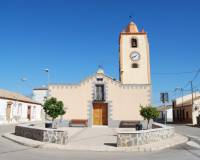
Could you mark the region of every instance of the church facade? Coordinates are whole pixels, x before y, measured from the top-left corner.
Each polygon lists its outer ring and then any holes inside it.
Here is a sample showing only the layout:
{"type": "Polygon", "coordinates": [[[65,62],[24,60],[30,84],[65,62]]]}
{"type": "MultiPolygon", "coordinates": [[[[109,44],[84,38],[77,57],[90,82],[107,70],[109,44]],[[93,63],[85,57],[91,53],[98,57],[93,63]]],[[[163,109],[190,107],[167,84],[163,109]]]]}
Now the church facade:
{"type": "Polygon", "coordinates": [[[141,104],[143,106],[151,105],[151,85],[150,66],[149,49],[149,45],[147,37],[147,33],[143,30],[139,32],[137,27],[134,22],[130,22],[126,28],[120,33],[119,38],[119,80],[116,80],[104,74],[104,70],[100,69],[95,74],[88,77],[79,83],[71,85],[65,84],[50,84],[48,89],[49,93],[48,92],[49,97],[55,97],[59,100],[63,101],[66,112],[67,113],[63,116],[63,120],[70,121],[74,119],[87,120],[89,127],[94,126],[101,126],[118,127],[121,120],[122,121],[130,121],[143,120],[139,113],[141,104]]]}

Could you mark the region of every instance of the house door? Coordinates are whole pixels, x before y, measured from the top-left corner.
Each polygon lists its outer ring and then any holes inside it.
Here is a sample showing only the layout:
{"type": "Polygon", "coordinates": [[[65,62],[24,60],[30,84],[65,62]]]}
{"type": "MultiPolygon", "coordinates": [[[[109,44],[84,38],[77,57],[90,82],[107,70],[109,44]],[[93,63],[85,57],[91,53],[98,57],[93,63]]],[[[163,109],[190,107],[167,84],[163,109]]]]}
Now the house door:
{"type": "Polygon", "coordinates": [[[107,125],[108,123],[108,110],[107,103],[94,103],[93,106],[93,124],[96,125],[107,125]]]}
{"type": "Polygon", "coordinates": [[[6,112],[6,121],[10,122],[11,114],[11,107],[12,103],[8,103],[7,105],[6,112]]]}
{"type": "Polygon", "coordinates": [[[31,120],[31,106],[28,106],[27,116],[28,120],[31,120]]]}

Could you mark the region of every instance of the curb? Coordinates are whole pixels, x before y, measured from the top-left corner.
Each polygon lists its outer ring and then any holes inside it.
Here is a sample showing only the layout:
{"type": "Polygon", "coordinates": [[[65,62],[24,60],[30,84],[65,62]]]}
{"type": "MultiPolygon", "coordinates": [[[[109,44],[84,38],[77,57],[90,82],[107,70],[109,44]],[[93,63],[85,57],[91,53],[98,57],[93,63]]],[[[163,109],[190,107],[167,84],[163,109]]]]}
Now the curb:
{"type": "MultiPolygon", "coordinates": [[[[15,134],[10,133],[7,133],[2,135],[2,137],[3,137],[19,144],[30,147],[34,148],[47,149],[67,150],[76,151],[87,151],[106,152],[154,152],[158,151],[179,145],[185,143],[189,140],[189,138],[178,134],[177,133],[175,138],[179,138],[175,140],[174,139],[173,143],[169,142],[168,143],[164,142],[160,144],[156,144],[157,142],[154,143],[141,146],[129,147],[121,147],[101,146],[95,146],[75,145],[71,145],[69,144],[65,145],[61,145],[49,143],[42,142],[26,138],[14,135],[15,134]]],[[[170,140],[169,138],[168,142],[170,140]]]]}
{"type": "Polygon", "coordinates": [[[37,141],[23,137],[17,136],[12,133],[8,133],[4,134],[1,136],[16,143],[26,146],[34,148],[38,148],[45,144],[44,142],[37,141]]]}

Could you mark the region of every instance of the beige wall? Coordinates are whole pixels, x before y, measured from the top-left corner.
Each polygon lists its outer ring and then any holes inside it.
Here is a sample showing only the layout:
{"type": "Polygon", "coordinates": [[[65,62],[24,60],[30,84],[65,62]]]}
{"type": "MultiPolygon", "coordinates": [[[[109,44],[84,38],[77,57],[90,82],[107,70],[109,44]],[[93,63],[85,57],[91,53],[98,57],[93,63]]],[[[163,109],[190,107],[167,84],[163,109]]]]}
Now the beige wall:
{"type": "MultiPolygon", "coordinates": [[[[183,97],[179,97],[175,99],[176,103],[176,105],[182,104],[183,101],[183,103],[189,100],[191,100],[192,96],[192,94],[187,94],[189,95],[184,95],[183,97]]],[[[193,94],[193,98],[199,97],[200,95],[200,93],[198,92],[194,92],[193,94]]]]}
{"type": "MultiPolygon", "coordinates": [[[[194,104],[193,108],[191,102],[187,104],[187,105],[183,103],[183,106],[180,105],[181,103],[180,104],[180,99],[177,100],[179,100],[178,102],[174,107],[174,115],[175,113],[174,121],[177,122],[186,123],[184,122],[195,124],[197,124],[197,116],[199,116],[200,114],[200,99],[194,99],[194,104]],[[179,118],[178,120],[177,109],[179,112],[179,118]],[[188,117],[187,119],[186,114],[188,111],[188,117]],[[183,116],[183,109],[184,111],[184,119],[183,116]],[[181,112],[181,118],[180,115],[180,110],[181,112]],[[175,106],[178,105],[180,106],[175,106]]],[[[184,102],[186,98],[188,101],[189,97],[191,100],[191,95],[191,94],[184,97],[184,102]]]]}
{"type": "Polygon", "coordinates": [[[112,80],[112,79],[102,74],[97,74],[91,77],[90,77],[83,81],[79,84],[75,85],[50,85],[49,88],[50,92],[49,93],[51,97],[55,97],[59,100],[62,100],[66,109],[66,114],[62,117],[67,120],[74,119],[88,119],[92,120],[92,105],[94,92],[95,88],[95,84],[101,83],[105,84],[105,97],[108,104],[108,116],[109,116],[108,120],[110,119],[110,123],[112,123],[111,121],[126,120],[138,120],[142,119],[139,113],[139,105],[147,105],[151,103],[151,85],[122,85],[120,82],[112,80]],[[99,77],[103,78],[103,82],[97,82],[95,78],[99,77]]]}

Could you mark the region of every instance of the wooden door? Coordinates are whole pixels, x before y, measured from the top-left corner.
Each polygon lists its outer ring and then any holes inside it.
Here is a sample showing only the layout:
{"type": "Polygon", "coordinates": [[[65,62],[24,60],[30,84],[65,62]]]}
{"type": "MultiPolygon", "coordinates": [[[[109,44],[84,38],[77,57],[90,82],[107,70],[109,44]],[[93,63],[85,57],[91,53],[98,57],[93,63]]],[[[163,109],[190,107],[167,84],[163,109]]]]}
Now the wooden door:
{"type": "Polygon", "coordinates": [[[7,105],[6,112],[6,119],[9,123],[10,121],[10,117],[11,119],[10,115],[11,117],[11,107],[12,103],[8,103],[7,105]]]}
{"type": "Polygon", "coordinates": [[[31,120],[31,106],[28,106],[27,116],[28,120],[31,120]]]}
{"type": "Polygon", "coordinates": [[[93,106],[93,124],[96,125],[107,125],[108,121],[108,120],[107,104],[106,103],[94,103],[93,106]]]}

